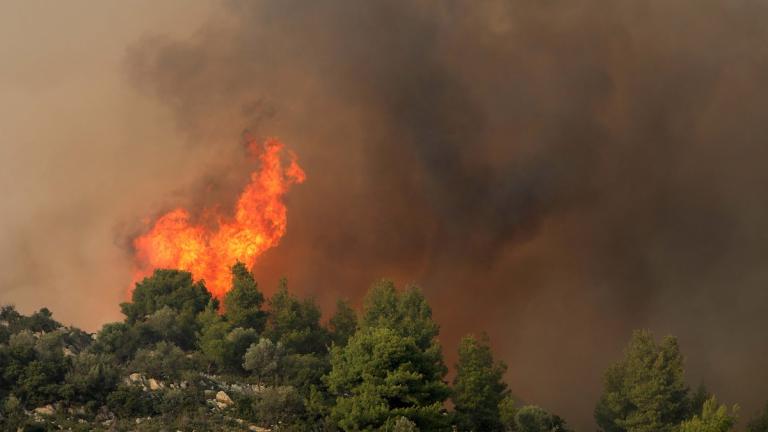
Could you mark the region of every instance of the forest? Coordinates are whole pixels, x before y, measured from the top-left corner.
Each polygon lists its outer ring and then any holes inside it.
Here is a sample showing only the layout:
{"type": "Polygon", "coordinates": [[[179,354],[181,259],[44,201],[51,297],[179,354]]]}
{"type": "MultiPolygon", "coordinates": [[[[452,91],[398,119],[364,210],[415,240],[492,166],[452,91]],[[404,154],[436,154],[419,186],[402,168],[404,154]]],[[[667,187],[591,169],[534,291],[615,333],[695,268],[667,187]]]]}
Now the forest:
{"type": "MultiPolygon", "coordinates": [[[[476,431],[554,432],[571,430],[565,418],[514,396],[514,386],[504,382],[507,366],[494,358],[491,343],[486,335],[468,335],[462,339],[450,381],[439,339],[439,325],[432,318],[432,310],[418,287],[399,288],[385,279],[372,285],[359,312],[340,299],[334,314],[325,320],[315,301],[294,296],[283,279],[273,297],[266,299],[248,268],[240,262],[232,267],[232,286],[219,303],[189,272],[161,269],[136,284],[130,301],[120,305],[125,320],[104,325],[95,335],[60,324],[46,307],[26,317],[10,305],[0,308],[0,429],[12,431],[87,430],[118,431],[476,431]]],[[[657,340],[651,332],[640,330],[630,336],[622,358],[604,372],[603,393],[594,409],[594,420],[601,432],[727,432],[741,425],[749,432],[768,432],[768,408],[739,422],[738,406],[725,406],[703,386],[691,388],[684,378],[684,357],[674,336],[657,340]]]]}

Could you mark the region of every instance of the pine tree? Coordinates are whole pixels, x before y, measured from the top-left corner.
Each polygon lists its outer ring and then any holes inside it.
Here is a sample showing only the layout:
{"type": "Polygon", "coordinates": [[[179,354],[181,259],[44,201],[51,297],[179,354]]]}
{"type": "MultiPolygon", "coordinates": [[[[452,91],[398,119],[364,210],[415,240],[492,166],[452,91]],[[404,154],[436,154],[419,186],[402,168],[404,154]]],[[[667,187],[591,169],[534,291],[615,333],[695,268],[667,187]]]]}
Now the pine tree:
{"type": "Polygon", "coordinates": [[[132,302],[119,305],[123,313],[127,318],[127,323],[132,324],[162,309],[167,306],[178,313],[193,316],[202,311],[211,300],[211,295],[206,289],[203,281],[194,282],[191,273],[183,271],[158,269],[154,271],[153,275],[137,283],[132,295],[132,302]]]}
{"type": "Polygon", "coordinates": [[[321,311],[312,299],[300,300],[288,293],[286,280],[282,280],[278,289],[271,299],[265,334],[275,343],[280,342],[288,353],[305,354],[327,352],[328,333],[320,324],[321,311]]]}
{"type": "Polygon", "coordinates": [[[336,311],[333,317],[329,321],[330,336],[333,343],[339,346],[344,346],[357,329],[357,317],[354,310],[349,305],[346,301],[340,300],[337,303],[336,311]]]}
{"type": "Polygon", "coordinates": [[[688,394],[689,390],[683,379],[683,359],[675,337],[666,337],[660,344],[656,344],[651,333],[646,331],[637,331],[633,335],[622,359],[608,369],[605,375],[604,392],[595,410],[595,419],[604,432],[671,432],[688,416],[689,406],[688,394]]]}
{"type": "Polygon", "coordinates": [[[345,347],[334,346],[331,362],[332,368],[325,380],[331,393],[336,396],[336,403],[331,412],[332,419],[344,430],[349,431],[377,429],[393,424],[397,417],[404,417],[415,423],[420,430],[441,430],[447,428],[447,418],[442,412],[442,403],[448,395],[448,389],[443,379],[446,371],[440,346],[436,339],[439,327],[431,320],[431,310],[420,292],[415,287],[399,295],[391,282],[383,281],[372,288],[367,297],[360,329],[350,339],[345,347]]]}
{"type": "Polygon", "coordinates": [[[679,432],[728,432],[732,431],[737,419],[736,414],[738,407],[734,406],[729,413],[727,406],[718,404],[715,397],[712,397],[703,403],[702,411],[689,420],[684,421],[680,426],[679,432]]]}
{"type": "Polygon", "coordinates": [[[507,368],[503,362],[495,363],[492,354],[487,336],[480,339],[470,336],[463,338],[459,347],[459,359],[456,368],[456,376],[453,383],[453,392],[452,399],[454,403],[456,415],[456,424],[459,431],[485,431],[490,432],[503,430],[503,426],[500,418],[499,405],[509,392],[502,378],[507,368]]]}
{"type": "Polygon", "coordinates": [[[232,268],[232,288],[226,295],[223,300],[224,308],[224,313],[227,319],[234,327],[238,327],[254,329],[259,332],[263,331],[266,320],[266,313],[262,309],[264,298],[263,294],[258,290],[258,286],[252,274],[243,263],[237,262],[232,268]]]}

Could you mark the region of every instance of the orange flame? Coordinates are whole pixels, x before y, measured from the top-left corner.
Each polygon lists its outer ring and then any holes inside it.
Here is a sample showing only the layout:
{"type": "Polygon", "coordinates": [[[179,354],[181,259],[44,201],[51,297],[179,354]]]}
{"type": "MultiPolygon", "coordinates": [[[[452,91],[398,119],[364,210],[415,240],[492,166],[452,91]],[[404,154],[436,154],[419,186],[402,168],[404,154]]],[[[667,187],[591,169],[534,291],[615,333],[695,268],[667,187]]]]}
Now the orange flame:
{"type": "Polygon", "coordinates": [[[231,280],[230,267],[238,261],[243,262],[250,268],[265,251],[276,246],[285,233],[287,225],[287,211],[282,199],[292,185],[302,183],[306,176],[292,151],[287,151],[289,162],[285,167],[281,158],[284,145],[276,139],[268,139],[262,144],[252,141],[248,144],[252,155],[258,155],[261,167],[251,174],[250,182],[239,197],[232,216],[221,216],[215,209],[207,209],[203,214],[215,221],[214,228],[193,221],[189,211],[180,207],[159,217],[149,231],[134,240],[137,268],[135,280],[140,280],[159,268],[173,268],[191,272],[194,278],[205,280],[207,289],[217,298],[221,298],[230,288],[231,280]]]}

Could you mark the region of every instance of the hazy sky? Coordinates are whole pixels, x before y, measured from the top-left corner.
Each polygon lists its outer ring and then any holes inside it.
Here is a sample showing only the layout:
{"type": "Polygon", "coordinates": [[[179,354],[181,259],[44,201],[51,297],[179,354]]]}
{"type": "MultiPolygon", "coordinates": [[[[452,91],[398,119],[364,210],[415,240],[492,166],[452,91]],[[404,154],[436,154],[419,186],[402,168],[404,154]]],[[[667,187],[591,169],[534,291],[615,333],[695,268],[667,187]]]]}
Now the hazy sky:
{"type": "Polygon", "coordinates": [[[499,357],[507,361],[513,393],[561,414],[582,430],[589,428],[604,368],[618,357],[633,328],[680,336],[692,386],[704,381],[724,402],[741,404],[747,417],[767,398],[768,252],[768,128],[768,10],[761,0],[537,1],[333,1],[179,2],[3,2],[0,14],[0,303],[14,303],[26,312],[47,305],[59,320],[92,330],[116,318],[131,272],[130,242],[145,218],[179,204],[196,208],[233,199],[243,162],[240,135],[246,127],[258,136],[278,135],[297,152],[309,178],[288,196],[288,235],[253,269],[268,294],[280,276],[288,276],[290,289],[316,297],[325,308],[341,295],[358,304],[368,284],[380,277],[421,284],[434,307],[449,362],[461,334],[487,330],[499,357]]]}
{"type": "Polygon", "coordinates": [[[48,305],[61,320],[94,329],[107,320],[119,319],[117,303],[124,299],[124,282],[128,274],[124,250],[117,247],[120,225],[146,210],[161,195],[184,181],[183,167],[190,163],[168,111],[127,85],[123,65],[127,46],[147,32],[188,35],[206,14],[206,7],[186,1],[113,3],[75,1],[63,3],[31,2],[4,2],[0,7],[0,188],[2,199],[0,222],[0,301],[16,303],[24,311],[48,305]]]}

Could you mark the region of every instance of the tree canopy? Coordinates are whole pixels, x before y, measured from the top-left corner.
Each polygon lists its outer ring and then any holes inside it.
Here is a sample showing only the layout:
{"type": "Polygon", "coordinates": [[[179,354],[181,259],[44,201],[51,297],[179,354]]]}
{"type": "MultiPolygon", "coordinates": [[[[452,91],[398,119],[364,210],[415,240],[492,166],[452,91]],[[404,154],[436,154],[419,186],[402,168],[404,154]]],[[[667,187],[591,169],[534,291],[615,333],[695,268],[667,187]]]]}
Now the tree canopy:
{"type": "Polygon", "coordinates": [[[704,402],[701,412],[694,415],[691,419],[683,421],[680,426],[679,432],[727,432],[732,431],[737,419],[737,407],[733,407],[730,411],[727,406],[719,404],[714,396],[704,402]]]}
{"type": "MultiPolygon", "coordinates": [[[[256,426],[275,430],[352,431],[567,432],[565,420],[532,403],[517,406],[504,379],[506,365],[494,359],[488,336],[462,338],[458,348],[455,375],[449,387],[438,327],[424,293],[415,286],[400,290],[390,281],[382,280],[371,286],[359,314],[347,302],[339,301],[334,314],[324,322],[320,308],[312,299],[295,296],[283,280],[266,302],[252,274],[242,263],[232,266],[232,290],[223,298],[223,306],[185,271],[159,270],[136,285],[131,302],[121,304],[125,320],[104,325],[95,336],[57,322],[45,307],[27,316],[10,306],[0,307],[0,430],[253,430],[256,426]]],[[[648,331],[634,333],[621,359],[606,371],[603,393],[594,412],[598,424],[604,432],[727,432],[733,430],[737,411],[720,404],[704,387],[691,393],[683,378],[683,358],[676,340],[670,336],[657,343],[648,331]]],[[[748,423],[747,432],[766,432],[768,410],[748,423]]]]}
{"type": "Polygon", "coordinates": [[[162,309],[166,306],[179,313],[195,315],[203,310],[212,298],[210,294],[206,289],[203,281],[194,282],[191,273],[178,270],[159,269],[154,271],[153,275],[137,283],[132,294],[132,301],[128,303],[122,303],[121,308],[123,313],[127,318],[128,323],[133,323],[146,317],[162,309]]]}
{"type": "Polygon", "coordinates": [[[675,430],[682,421],[691,417],[691,398],[683,374],[683,358],[675,337],[665,337],[660,344],[656,343],[651,333],[647,331],[638,331],[633,334],[622,359],[610,367],[606,372],[604,380],[604,391],[595,410],[595,420],[604,432],[670,432],[675,430]]]}
{"type": "Polygon", "coordinates": [[[374,430],[394,423],[398,417],[407,418],[422,430],[440,430],[447,427],[448,421],[443,412],[442,403],[449,394],[448,386],[443,380],[446,370],[443,362],[441,348],[437,341],[438,327],[431,319],[431,310],[419,290],[412,288],[399,295],[391,282],[383,281],[373,286],[366,299],[361,326],[344,347],[334,347],[331,357],[331,370],[326,379],[330,392],[337,398],[330,417],[345,431],[374,430]]]}
{"type": "Polygon", "coordinates": [[[503,376],[506,370],[506,365],[501,362],[494,362],[488,338],[484,335],[481,339],[470,336],[463,338],[459,346],[459,358],[456,368],[456,376],[453,382],[452,398],[455,408],[456,423],[459,431],[500,431],[504,429],[499,410],[500,403],[508,396],[509,391],[507,385],[503,380],[503,376]]]}
{"type": "Polygon", "coordinates": [[[261,309],[264,302],[264,295],[259,291],[258,286],[252,274],[243,263],[239,262],[232,267],[232,288],[225,296],[223,301],[224,313],[228,321],[235,327],[249,328],[261,332],[263,331],[267,316],[266,312],[261,309]]]}

